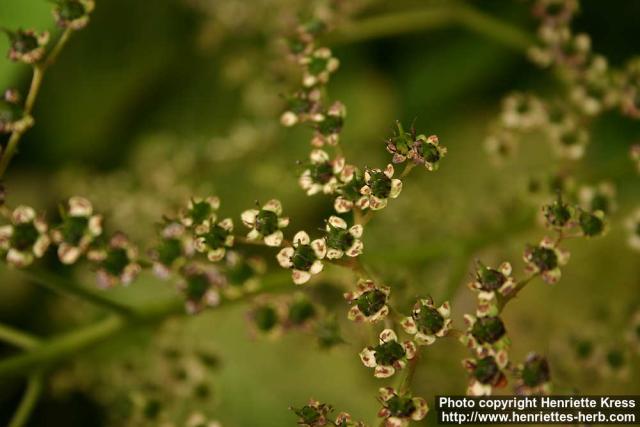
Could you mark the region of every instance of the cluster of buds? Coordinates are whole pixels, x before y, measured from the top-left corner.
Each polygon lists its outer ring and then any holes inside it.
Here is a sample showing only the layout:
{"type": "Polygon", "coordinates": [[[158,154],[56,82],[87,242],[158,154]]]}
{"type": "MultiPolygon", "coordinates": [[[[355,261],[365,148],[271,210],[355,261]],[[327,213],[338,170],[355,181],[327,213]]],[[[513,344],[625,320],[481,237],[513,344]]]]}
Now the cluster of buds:
{"type": "Polygon", "coordinates": [[[289,408],[298,418],[297,424],[303,427],[320,427],[325,426],[348,427],[365,427],[365,423],[354,421],[349,413],[345,412],[339,412],[335,419],[331,419],[330,415],[333,411],[333,406],[328,404],[322,403],[314,399],[310,399],[307,404],[299,408],[291,407],[289,408]]]}
{"type": "Polygon", "coordinates": [[[11,89],[7,89],[0,100],[0,134],[18,132],[23,132],[33,124],[33,119],[24,113],[23,107],[21,104],[21,97],[18,91],[11,89]]]}
{"type": "Polygon", "coordinates": [[[414,397],[407,393],[400,393],[395,389],[391,387],[383,387],[379,389],[379,400],[383,406],[378,413],[379,417],[384,419],[384,427],[407,427],[411,421],[419,421],[425,418],[429,410],[426,400],[420,397],[414,397]]]}
{"type": "Polygon", "coordinates": [[[415,127],[412,126],[410,132],[405,132],[402,125],[398,120],[396,123],[397,129],[391,137],[387,139],[386,144],[387,151],[393,155],[392,160],[393,164],[402,163],[408,160],[420,165],[424,165],[427,170],[433,171],[438,169],[440,161],[447,154],[447,149],[439,144],[439,138],[435,135],[425,136],[424,134],[416,135],[415,127]]]}
{"type": "Polygon", "coordinates": [[[252,309],[248,313],[247,317],[251,331],[253,336],[261,336],[271,338],[276,338],[282,335],[282,333],[291,330],[300,330],[308,332],[314,332],[320,317],[320,312],[319,307],[312,302],[307,296],[302,293],[297,292],[290,296],[270,297],[264,296],[257,298],[252,309]]]}
{"type": "Polygon", "coordinates": [[[379,345],[367,347],[360,352],[360,358],[362,362],[366,367],[374,369],[374,376],[378,378],[387,378],[392,376],[398,371],[404,368],[408,361],[416,357],[417,352],[417,348],[414,342],[410,340],[399,342],[396,333],[391,329],[384,329],[379,336],[379,345]]]}
{"type": "Polygon", "coordinates": [[[4,30],[9,39],[10,47],[8,55],[10,60],[27,64],[34,64],[39,62],[44,58],[46,46],[49,40],[49,36],[48,32],[38,33],[34,30],[25,30],[19,29],[15,31],[4,30]]]}
{"type": "Polygon", "coordinates": [[[566,233],[577,228],[577,233],[582,236],[589,237],[594,237],[603,235],[607,230],[606,214],[610,213],[614,206],[613,191],[613,187],[608,184],[597,189],[590,187],[583,187],[579,193],[580,199],[580,204],[572,204],[564,201],[560,191],[555,201],[544,205],[541,212],[544,223],[547,227],[561,233],[566,233]]]}

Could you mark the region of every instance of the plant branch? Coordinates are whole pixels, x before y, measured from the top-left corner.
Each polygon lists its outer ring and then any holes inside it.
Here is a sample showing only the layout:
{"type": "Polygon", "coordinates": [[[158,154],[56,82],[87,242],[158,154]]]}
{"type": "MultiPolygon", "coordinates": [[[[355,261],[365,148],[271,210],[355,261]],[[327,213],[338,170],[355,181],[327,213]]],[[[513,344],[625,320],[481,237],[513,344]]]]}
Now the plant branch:
{"type": "MultiPolygon", "coordinates": [[[[73,30],[67,27],[63,32],[50,52],[45,60],[41,63],[34,65],[32,78],[29,90],[25,102],[23,118],[30,117],[40,90],[45,73],[48,67],[53,64],[68,41],[73,30]]],[[[3,178],[10,163],[18,148],[21,138],[28,128],[27,127],[14,131],[11,135],[5,149],[0,158],[0,179],[3,178]]]]}
{"type": "Polygon", "coordinates": [[[21,427],[25,426],[42,392],[43,386],[43,377],[41,372],[37,372],[29,377],[26,390],[22,399],[8,427],[21,427]]]}
{"type": "Polygon", "coordinates": [[[29,334],[19,330],[7,325],[0,323],[0,341],[3,341],[21,349],[30,349],[36,347],[40,343],[39,339],[29,334]]]}
{"type": "Polygon", "coordinates": [[[96,306],[117,314],[129,316],[135,314],[132,308],[121,304],[103,296],[96,292],[85,288],[80,285],[75,284],[45,270],[37,268],[29,268],[31,269],[18,270],[21,274],[29,280],[56,293],[75,297],[90,303],[96,306]]]}
{"type": "Polygon", "coordinates": [[[460,26],[473,32],[501,43],[505,46],[520,52],[524,51],[533,44],[534,37],[516,27],[506,23],[471,6],[461,2],[450,1],[445,4],[417,10],[410,10],[370,17],[349,24],[345,24],[342,28],[326,38],[326,42],[333,45],[358,42],[379,38],[427,30],[439,29],[454,25],[460,26]]]}
{"type": "MultiPolygon", "coordinates": [[[[80,351],[91,347],[109,338],[129,330],[134,327],[147,325],[153,323],[159,322],[173,315],[185,315],[184,302],[181,298],[173,298],[165,301],[146,304],[135,309],[135,316],[112,315],[91,325],[81,327],[73,331],[42,342],[42,344],[27,352],[0,361],[0,378],[21,376],[36,368],[52,366],[61,361],[77,355],[80,351]]],[[[222,298],[221,305],[225,307],[245,301],[257,294],[268,293],[277,293],[288,290],[295,291],[296,287],[291,284],[289,275],[285,270],[262,277],[263,286],[255,292],[248,293],[237,299],[222,298]]]]}

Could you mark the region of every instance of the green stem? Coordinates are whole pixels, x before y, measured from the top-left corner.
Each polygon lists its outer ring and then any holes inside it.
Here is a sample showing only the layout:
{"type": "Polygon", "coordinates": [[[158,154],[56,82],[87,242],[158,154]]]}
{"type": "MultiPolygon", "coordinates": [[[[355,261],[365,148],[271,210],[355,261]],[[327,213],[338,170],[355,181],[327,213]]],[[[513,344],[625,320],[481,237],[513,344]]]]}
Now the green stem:
{"type": "Polygon", "coordinates": [[[43,378],[41,372],[37,372],[29,377],[25,393],[8,427],[23,427],[28,421],[29,417],[33,411],[42,392],[43,386],[43,378]]]}
{"type": "MultiPolygon", "coordinates": [[[[34,368],[47,367],[77,355],[79,351],[89,348],[109,338],[125,332],[135,327],[143,326],[161,321],[172,315],[181,315],[185,313],[183,300],[176,298],[165,301],[146,304],[135,309],[135,316],[112,315],[94,324],[82,327],[69,333],[61,335],[45,341],[40,345],[25,353],[0,361],[0,378],[15,377],[31,372],[34,368]]],[[[231,300],[224,298],[220,305],[225,307],[245,301],[257,294],[268,293],[275,293],[297,289],[291,284],[290,275],[285,271],[262,277],[263,286],[255,292],[246,294],[241,298],[231,300]]]]}
{"type": "MultiPolygon", "coordinates": [[[[67,27],[62,34],[44,62],[35,65],[33,69],[33,74],[29,90],[25,102],[23,117],[30,117],[40,90],[46,69],[53,64],[66,44],[73,30],[67,27]]],[[[27,128],[13,131],[10,137],[5,149],[0,158],[0,179],[3,177],[14,155],[16,154],[22,135],[26,132],[27,128]]]]}
{"type": "Polygon", "coordinates": [[[30,349],[36,347],[40,343],[39,339],[27,333],[21,331],[10,326],[0,323],[0,340],[13,345],[16,347],[23,349],[30,349]]]}
{"type": "Polygon", "coordinates": [[[419,10],[404,11],[366,18],[347,25],[327,38],[328,44],[339,44],[356,42],[420,31],[444,28],[453,25],[458,25],[480,35],[501,43],[505,46],[520,52],[524,51],[533,44],[534,37],[516,27],[506,23],[473,7],[461,2],[450,1],[441,6],[435,6],[419,10]]]}
{"type": "Polygon", "coordinates": [[[98,307],[103,308],[111,312],[122,315],[131,315],[135,314],[132,308],[128,307],[87,289],[79,285],[62,278],[45,270],[36,268],[17,270],[29,280],[54,292],[64,295],[69,295],[90,303],[98,307]]]}

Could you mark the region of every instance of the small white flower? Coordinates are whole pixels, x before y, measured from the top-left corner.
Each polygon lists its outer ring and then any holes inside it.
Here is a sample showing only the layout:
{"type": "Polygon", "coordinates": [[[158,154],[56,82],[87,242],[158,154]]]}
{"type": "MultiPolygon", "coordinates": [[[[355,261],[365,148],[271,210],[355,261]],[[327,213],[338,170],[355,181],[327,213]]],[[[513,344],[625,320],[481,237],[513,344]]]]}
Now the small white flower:
{"type": "Polygon", "coordinates": [[[402,181],[398,179],[393,178],[394,172],[394,168],[392,164],[388,164],[384,171],[379,169],[371,169],[364,172],[365,185],[359,190],[366,198],[361,200],[358,207],[362,209],[369,208],[373,210],[380,210],[387,206],[389,198],[393,199],[398,197],[402,189],[402,181]]]}
{"type": "Polygon", "coordinates": [[[299,231],[294,237],[292,246],[283,248],[277,255],[277,259],[282,268],[292,269],[292,278],[295,284],[303,284],[309,281],[312,276],[320,273],[323,269],[323,264],[321,260],[326,256],[327,251],[327,247],[324,239],[317,239],[311,242],[307,233],[303,231],[299,231]]]}
{"type": "Polygon", "coordinates": [[[422,299],[415,304],[411,316],[405,318],[401,324],[406,333],[414,336],[415,340],[418,345],[430,345],[434,343],[437,337],[445,337],[451,328],[452,321],[450,318],[450,306],[448,301],[444,302],[441,306],[436,308],[431,298],[422,299]]]}
{"type": "Polygon", "coordinates": [[[327,222],[325,229],[327,233],[325,240],[327,245],[327,259],[338,259],[346,255],[350,257],[355,257],[361,254],[363,250],[363,244],[361,238],[363,231],[363,225],[357,224],[348,228],[346,221],[339,217],[335,216],[331,216],[327,222]]]}
{"type": "Polygon", "coordinates": [[[19,206],[12,211],[10,218],[12,224],[0,226],[0,251],[5,257],[8,263],[13,266],[20,268],[28,266],[33,262],[35,258],[41,258],[49,247],[50,239],[47,233],[48,228],[46,223],[41,217],[37,217],[35,210],[27,206],[19,206]]]}
{"type": "Polygon", "coordinates": [[[272,199],[259,209],[252,209],[244,211],[240,216],[244,225],[251,229],[246,238],[250,240],[257,240],[264,239],[265,245],[273,247],[280,247],[284,237],[282,230],[288,226],[290,218],[282,217],[282,206],[279,200],[272,199]]]}
{"type": "Polygon", "coordinates": [[[307,195],[314,195],[322,192],[326,194],[331,194],[335,192],[338,186],[338,176],[342,171],[345,165],[344,158],[338,157],[331,161],[328,153],[319,149],[313,149],[310,154],[310,161],[301,175],[299,179],[299,183],[302,189],[306,191],[307,195]]]}

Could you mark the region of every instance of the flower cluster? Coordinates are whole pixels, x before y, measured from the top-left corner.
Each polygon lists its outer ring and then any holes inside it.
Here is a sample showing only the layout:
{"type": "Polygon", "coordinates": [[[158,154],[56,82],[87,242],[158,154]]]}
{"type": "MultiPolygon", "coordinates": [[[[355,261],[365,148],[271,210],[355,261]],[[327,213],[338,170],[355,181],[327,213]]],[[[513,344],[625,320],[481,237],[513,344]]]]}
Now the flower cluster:
{"type": "Polygon", "coordinates": [[[378,417],[385,419],[384,423],[385,427],[406,427],[412,421],[420,421],[427,415],[429,408],[426,400],[420,397],[413,397],[409,394],[402,394],[391,387],[383,387],[379,389],[380,396],[379,399],[383,406],[378,413],[378,417]]]}
{"type": "Polygon", "coordinates": [[[95,7],[95,3],[94,0],[54,0],[55,6],[53,13],[57,24],[62,28],[69,28],[73,30],[79,30],[85,27],[89,21],[89,16],[95,7]]]}
{"type": "Polygon", "coordinates": [[[448,302],[445,302],[440,306],[436,308],[431,298],[419,300],[414,307],[411,316],[405,318],[401,324],[406,333],[414,336],[415,342],[419,345],[430,345],[434,343],[437,337],[445,337],[451,328],[452,321],[450,318],[450,307],[448,302]]]}
{"type": "Polygon", "coordinates": [[[408,160],[425,166],[427,170],[433,171],[438,169],[440,161],[447,154],[447,149],[439,144],[439,139],[435,134],[428,137],[422,134],[416,136],[416,131],[413,125],[410,132],[405,132],[402,125],[398,120],[396,133],[386,140],[387,151],[393,155],[392,160],[393,163],[402,163],[408,160]]]}
{"type": "Polygon", "coordinates": [[[396,334],[392,329],[384,329],[379,336],[379,344],[374,347],[367,347],[360,352],[360,358],[363,364],[369,368],[374,368],[374,376],[378,378],[386,378],[392,376],[399,370],[405,367],[407,362],[415,357],[417,352],[416,344],[409,340],[400,343],[396,334]]]}
{"type": "Polygon", "coordinates": [[[289,407],[289,408],[298,418],[297,424],[303,427],[320,427],[325,426],[348,427],[364,427],[365,423],[353,421],[352,416],[346,412],[339,412],[335,419],[329,419],[330,415],[333,411],[333,406],[328,404],[322,403],[314,399],[310,399],[307,404],[300,408],[289,407]]]}
{"type": "Polygon", "coordinates": [[[385,318],[389,313],[388,299],[391,291],[389,287],[376,285],[372,280],[359,280],[356,286],[356,290],[344,294],[345,299],[352,305],[348,313],[348,319],[358,322],[365,321],[371,323],[375,323],[385,318]]]}
{"type": "Polygon", "coordinates": [[[15,31],[5,30],[10,42],[10,48],[8,56],[12,61],[21,62],[28,64],[33,64],[41,61],[45,54],[45,49],[50,37],[47,31],[39,34],[33,30],[25,30],[19,29],[15,31]]]}
{"type": "Polygon", "coordinates": [[[17,90],[9,89],[4,92],[2,99],[0,97],[0,134],[25,131],[27,128],[33,124],[33,119],[25,114],[21,105],[21,97],[17,90]]]}
{"type": "Polygon", "coordinates": [[[38,217],[34,209],[27,206],[19,206],[10,214],[10,225],[5,225],[0,227],[0,253],[6,260],[8,264],[18,267],[25,267],[31,264],[35,258],[42,258],[50,243],[50,238],[47,232],[48,228],[47,224],[42,218],[38,217]]]}

